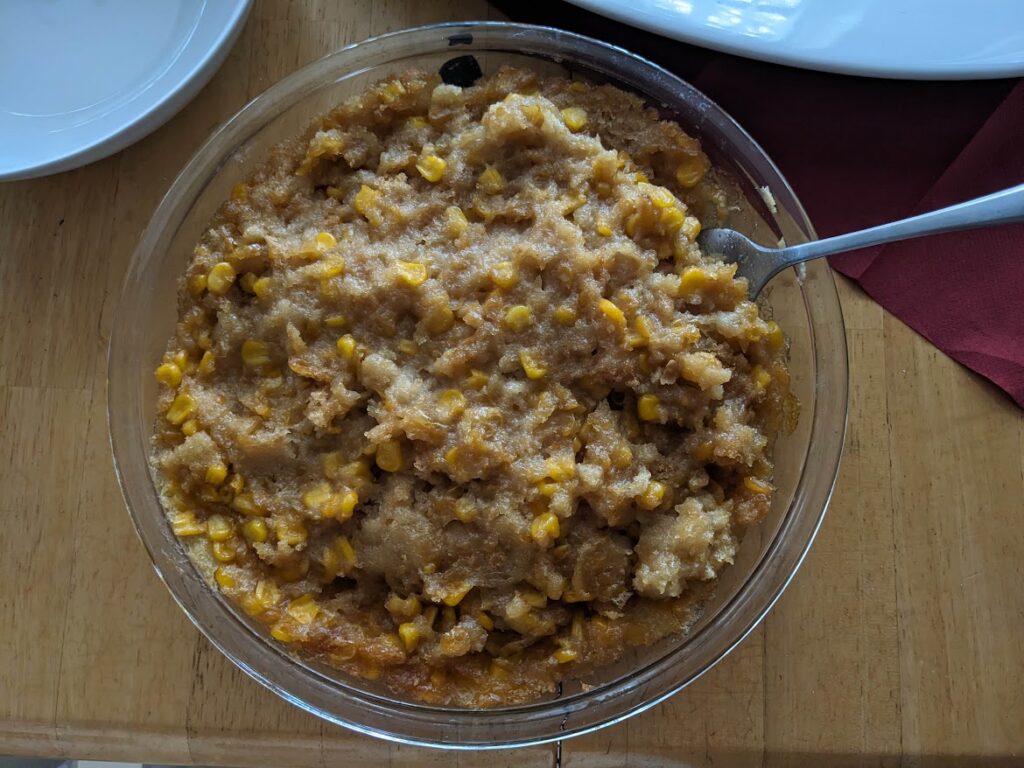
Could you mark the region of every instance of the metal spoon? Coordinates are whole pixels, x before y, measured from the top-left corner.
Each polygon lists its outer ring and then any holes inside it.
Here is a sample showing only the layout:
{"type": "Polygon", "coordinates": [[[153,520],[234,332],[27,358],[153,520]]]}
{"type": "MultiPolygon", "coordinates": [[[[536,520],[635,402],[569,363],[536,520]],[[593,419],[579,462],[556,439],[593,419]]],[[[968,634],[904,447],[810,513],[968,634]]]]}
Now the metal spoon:
{"type": "Polygon", "coordinates": [[[871,246],[945,232],[1024,221],[1024,183],[1014,187],[948,207],[909,218],[851,233],[783,248],[769,248],[757,244],[735,230],[720,228],[706,230],[699,235],[698,242],[705,254],[721,256],[725,261],[738,263],[737,275],[748,279],[750,298],[756,297],[771,278],[784,269],[809,260],[871,246]]]}

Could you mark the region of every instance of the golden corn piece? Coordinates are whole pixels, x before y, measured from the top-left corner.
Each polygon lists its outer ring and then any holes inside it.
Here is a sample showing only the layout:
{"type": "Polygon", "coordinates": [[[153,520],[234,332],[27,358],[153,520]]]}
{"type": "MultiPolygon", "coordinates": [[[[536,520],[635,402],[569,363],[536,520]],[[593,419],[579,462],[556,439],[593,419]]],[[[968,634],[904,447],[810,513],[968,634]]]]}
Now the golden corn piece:
{"type": "Polygon", "coordinates": [[[637,414],[641,420],[651,422],[660,421],[660,402],[659,397],[655,394],[644,394],[638,399],[637,406],[637,414]]]}
{"type": "Polygon", "coordinates": [[[779,325],[774,321],[767,322],[768,330],[765,337],[772,348],[777,349],[781,349],[785,343],[785,339],[782,331],[779,325]]]}
{"type": "Polygon", "coordinates": [[[687,159],[677,167],[675,176],[678,183],[685,188],[691,188],[700,182],[708,170],[700,156],[694,156],[687,159]]]}
{"type": "Polygon", "coordinates": [[[465,583],[456,586],[449,590],[445,595],[442,600],[446,606],[451,607],[457,606],[471,590],[474,585],[465,583]]]}
{"type": "Polygon", "coordinates": [[[648,197],[655,207],[662,209],[668,209],[677,206],[679,202],[673,194],[666,188],[654,185],[648,185],[643,188],[648,197]]]}
{"type": "Polygon", "coordinates": [[[563,481],[575,477],[576,473],[576,465],[575,458],[570,455],[556,457],[551,457],[546,460],[545,465],[547,476],[556,481],[563,481]]]}
{"type": "Polygon", "coordinates": [[[305,506],[314,510],[318,510],[331,499],[332,491],[330,486],[326,481],[318,484],[303,494],[302,499],[305,506]]]}
{"type": "Polygon", "coordinates": [[[358,495],[353,489],[346,489],[339,493],[333,493],[323,505],[320,510],[322,515],[326,518],[332,518],[342,521],[349,519],[352,515],[359,501],[358,495]]]}
{"type": "Polygon", "coordinates": [[[189,395],[185,393],[179,393],[172,402],[166,413],[166,418],[171,424],[180,425],[190,416],[196,411],[197,405],[194,399],[189,395]]]}
{"type": "Polygon", "coordinates": [[[446,210],[446,223],[448,234],[453,238],[458,237],[465,233],[469,224],[468,220],[464,212],[457,206],[449,206],[446,210]]]}
{"type": "Polygon", "coordinates": [[[271,280],[267,277],[261,277],[254,281],[252,288],[252,292],[259,298],[265,298],[269,293],[271,286],[271,280]]]}
{"type": "Polygon", "coordinates": [[[398,342],[397,347],[398,351],[407,355],[414,354],[417,350],[417,344],[411,339],[402,339],[398,342]]]}
{"type": "Polygon", "coordinates": [[[433,306],[424,318],[423,322],[426,329],[431,335],[438,335],[446,332],[454,326],[455,322],[454,314],[451,308],[446,304],[433,306]]]}
{"type": "Polygon", "coordinates": [[[578,315],[575,309],[571,307],[562,305],[555,309],[553,316],[556,322],[564,326],[571,326],[577,321],[578,315]]]}
{"type": "Polygon", "coordinates": [[[250,367],[257,367],[265,365],[271,361],[269,345],[265,342],[251,339],[243,342],[241,349],[241,356],[244,363],[250,367]]]}
{"type": "Polygon", "coordinates": [[[700,221],[696,218],[691,216],[686,216],[679,230],[691,241],[695,241],[702,229],[700,221]]]}
{"type": "Polygon", "coordinates": [[[197,373],[203,376],[209,376],[215,369],[215,357],[212,351],[206,349],[197,367],[197,373]]]}
{"type": "Polygon", "coordinates": [[[239,280],[239,285],[246,293],[254,293],[253,286],[257,278],[255,274],[251,272],[246,272],[239,280]]]}
{"type": "Polygon", "coordinates": [[[228,472],[227,466],[219,462],[210,466],[206,469],[205,476],[205,482],[218,487],[226,479],[228,472]]]}
{"type": "Polygon", "coordinates": [[[199,429],[199,423],[194,419],[187,419],[181,426],[182,433],[187,437],[196,433],[199,429]]]}
{"type": "Polygon", "coordinates": [[[454,515],[456,519],[465,524],[473,522],[478,515],[478,511],[471,501],[465,497],[461,497],[455,502],[454,509],[454,515]]]}
{"type": "Polygon", "coordinates": [[[234,542],[230,541],[216,541],[211,543],[211,550],[214,557],[218,562],[226,564],[234,561],[236,554],[236,548],[234,542]]]}
{"type": "Polygon", "coordinates": [[[261,579],[257,584],[253,594],[254,600],[257,606],[263,611],[265,611],[277,604],[281,597],[280,592],[276,585],[269,581],[261,579]]]}
{"type": "Polygon", "coordinates": [[[506,311],[503,321],[505,326],[511,330],[518,332],[523,330],[532,324],[533,319],[531,309],[524,305],[516,305],[506,311]]]}
{"type": "Polygon", "coordinates": [[[205,533],[206,529],[205,525],[196,519],[193,512],[179,512],[171,515],[171,523],[173,532],[180,537],[196,536],[205,533]]]}
{"type": "Polygon", "coordinates": [[[549,546],[560,536],[560,526],[558,517],[553,512],[546,512],[535,517],[530,526],[530,532],[533,540],[545,547],[549,546]]]}
{"type": "Polygon", "coordinates": [[[182,370],[176,363],[172,362],[162,364],[155,369],[154,374],[157,381],[169,387],[174,388],[180,384],[182,377],[182,370]]]}
{"type": "Polygon", "coordinates": [[[759,478],[752,476],[746,476],[743,481],[744,487],[752,493],[762,495],[770,494],[774,489],[771,484],[759,478]]]}
{"type": "Polygon", "coordinates": [[[674,236],[680,229],[685,221],[685,215],[681,209],[677,207],[663,208],[660,218],[662,226],[667,233],[674,236]]]}
{"type": "Polygon", "coordinates": [[[613,448],[610,455],[612,462],[614,466],[621,469],[629,466],[633,460],[633,453],[628,444],[620,443],[613,448]]]}
{"type": "Polygon", "coordinates": [[[207,284],[207,274],[195,274],[188,278],[187,284],[189,292],[192,296],[197,298],[206,290],[207,284]]]}
{"type": "Polygon", "coordinates": [[[209,517],[207,521],[207,534],[210,539],[215,542],[222,542],[231,539],[234,535],[234,527],[231,521],[223,515],[215,514],[209,517]]]}
{"type": "Polygon", "coordinates": [[[755,365],[751,372],[755,387],[758,392],[764,392],[772,382],[772,375],[760,365],[755,365]]]}
{"type": "Polygon", "coordinates": [[[557,482],[545,479],[538,482],[537,485],[537,489],[540,494],[545,497],[551,497],[557,492],[559,485],[557,482]]]}
{"type": "Polygon", "coordinates": [[[342,535],[337,538],[335,544],[335,548],[349,566],[355,565],[356,561],[356,554],[354,549],[349,540],[346,536],[342,535]]]}
{"type": "Polygon", "coordinates": [[[552,659],[559,664],[564,664],[576,660],[577,656],[577,652],[569,648],[561,648],[552,653],[552,659]]]}
{"type": "Polygon", "coordinates": [[[354,338],[349,334],[345,334],[338,339],[336,343],[336,347],[339,354],[345,359],[351,359],[355,355],[356,349],[356,343],[354,338]]]}
{"type": "Polygon", "coordinates": [[[264,520],[259,518],[253,518],[245,521],[242,527],[243,536],[251,543],[263,543],[267,541],[269,534],[268,526],[264,520]]]}
{"type": "Polygon", "coordinates": [[[442,392],[439,398],[439,404],[445,418],[450,420],[458,417],[464,412],[466,405],[466,398],[459,390],[453,389],[449,389],[442,392]]]}
{"type": "Polygon", "coordinates": [[[444,175],[447,166],[447,162],[439,156],[433,154],[429,154],[420,158],[416,164],[416,168],[422,177],[429,182],[434,183],[439,182],[444,175]]]}
{"type": "Polygon", "coordinates": [[[579,132],[587,125],[587,113],[583,108],[577,107],[568,107],[561,110],[561,115],[564,123],[569,130],[573,132],[579,132]]]}
{"type": "Polygon", "coordinates": [[[291,520],[279,520],[275,525],[275,533],[278,541],[294,548],[306,542],[308,537],[308,534],[305,527],[301,521],[291,520]]]}
{"type": "Polygon", "coordinates": [[[273,626],[270,631],[272,637],[281,642],[291,642],[295,638],[285,625],[278,623],[273,626]]]}
{"type": "Polygon", "coordinates": [[[494,628],[494,621],[485,611],[479,611],[473,616],[485,631],[491,632],[494,628]]]}
{"type": "Polygon", "coordinates": [[[525,350],[521,350],[519,354],[520,363],[527,377],[532,380],[538,380],[544,377],[547,372],[547,368],[530,353],[525,350]]]}
{"type": "Polygon", "coordinates": [[[466,380],[466,386],[472,389],[480,389],[487,385],[489,378],[487,374],[477,369],[472,369],[466,380]]]}
{"type": "Polygon", "coordinates": [[[690,266],[685,268],[680,276],[679,293],[679,297],[684,297],[689,296],[703,289],[708,284],[708,274],[702,268],[690,266]]]}
{"type": "Polygon", "coordinates": [[[427,278],[427,271],[426,266],[421,263],[405,261],[397,261],[395,265],[396,274],[400,282],[413,287],[419,286],[425,282],[427,278]]]}
{"type": "Polygon", "coordinates": [[[518,271],[516,267],[512,262],[506,261],[495,264],[491,269],[490,274],[492,281],[498,286],[505,289],[510,288],[517,284],[518,280],[518,271]]]}
{"type": "Polygon", "coordinates": [[[602,298],[599,303],[599,309],[601,313],[617,326],[623,330],[626,326],[626,320],[623,312],[618,306],[608,299],[602,298]]]}
{"type": "Polygon", "coordinates": [[[380,198],[380,192],[366,185],[362,185],[353,200],[353,206],[358,213],[369,221],[372,225],[377,226],[382,223],[382,219],[379,213],[375,208],[380,198]]]}
{"type": "Polygon", "coordinates": [[[347,324],[347,318],[343,315],[337,314],[327,316],[324,320],[324,323],[327,327],[336,329],[345,327],[347,324]]]}
{"type": "Polygon", "coordinates": [[[506,183],[504,178],[500,172],[492,166],[488,166],[481,174],[478,180],[479,187],[487,194],[496,194],[500,192],[504,189],[506,183]]]}
{"type": "Polygon", "coordinates": [[[230,589],[236,586],[236,581],[235,577],[221,566],[216,569],[214,573],[214,578],[217,584],[223,589],[230,589]]]}
{"type": "Polygon", "coordinates": [[[416,115],[408,119],[408,125],[415,130],[420,130],[429,126],[429,122],[422,116],[416,115]]]}
{"type": "Polygon", "coordinates": [[[310,593],[290,601],[285,611],[297,622],[304,625],[311,624],[319,612],[319,607],[314,598],[310,593]]]}
{"type": "Polygon", "coordinates": [[[402,468],[403,462],[403,457],[401,445],[397,440],[388,440],[378,445],[376,452],[376,464],[382,470],[388,472],[397,472],[402,468]]]}
{"type": "Polygon", "coordinates": [[[232,508],[239,512],[250,516],[261,517],[266,516],[266,511],[258,507],[250,493],[237,493],[231,503],[232,508]]]}
{"type": "Polygon", "coordinates": [[[226,293],[234,282],[236,277],[236,272],[233,266],[227,262],[219,262],[212,267],[207,276],[206,283],[206,287],[209,292],[218,295],[222,295],[226,293]]]}
{"type": "Polygon", "coordinates": [[[700,444],[694,449],[693,454],[694,458],[698,461],[705,462],[712,458],[714,453],[714,446],[712,442],[707,441],[700,444]]]}
{"type": "Polygon", "coordinates": [[[328,249],[336,247],[337,241],[335,237],[330,233],[325,231],[321,231],[314,238],[315,242],[324,249],[328,249]]]}
{"type": "Polygon", "coordinates": [[[665,485],[658,481],[652,480],[648,484],[643,493],[639,496],[638,501],[639,506],[646,510],[653,510],[659,507],[664,499],[666,491],[665,485]]]}
{"type": "Polygon", "coordinates": [[[398,630],[399,636],[407,651],[414,651],[419,642],[420,638],[420,631],[413,622],[406,622],[399,625],[398,630]]]}

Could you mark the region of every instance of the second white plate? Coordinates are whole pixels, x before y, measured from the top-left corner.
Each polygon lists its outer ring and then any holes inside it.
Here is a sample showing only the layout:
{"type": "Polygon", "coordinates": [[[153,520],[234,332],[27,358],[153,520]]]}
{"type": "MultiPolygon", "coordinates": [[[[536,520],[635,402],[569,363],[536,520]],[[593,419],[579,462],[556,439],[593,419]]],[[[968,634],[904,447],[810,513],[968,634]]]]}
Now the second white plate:
{"type": "Polygon", "coordinates": [[[971,3],[945,3],[934,0],[667,0],[569,0],[578,6],[656,33],[725,52],[778,63],[849,74],[912,79],[970,79],[1024,76],[1024,0],[982,0],[971,3]]]}
{"type": "Polygon", "coordinates": [[[252,0],[45,0],[3,0],[0,4],[0,180],[27,178],[66,170],[100,159],[142,138],[172,116],[202,88],[223,61],[244,24],[252,0]]]}

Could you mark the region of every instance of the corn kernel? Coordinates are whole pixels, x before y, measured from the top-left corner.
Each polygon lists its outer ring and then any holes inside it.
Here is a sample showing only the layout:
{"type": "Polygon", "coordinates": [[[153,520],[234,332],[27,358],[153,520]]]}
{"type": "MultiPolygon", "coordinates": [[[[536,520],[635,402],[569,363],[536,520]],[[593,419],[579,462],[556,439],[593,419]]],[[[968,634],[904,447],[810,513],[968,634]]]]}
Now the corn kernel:
{"type": "Polygon", "coordinates": [[[214,577],[217,584],[223,589],[229,589],[235,587],[237,582],[234,576],[228,572],[221,566],[216,569],[214,573],[214,577]]]}
{"type": "Polygon", "coordinates": [[[500,172],[492,166],[488,166],[481,174],[478,180],[478,184],[483,191],[488,194],[496,194],[502,191],[506,183],[504,178],[500,172]]]}
{"type": "Polygon", "coordinates": [[[458,206],[449,206],[446,210],[446,222],[448,233],[451,237],[458,237],[465,233],[468,227],[469,222],[463,211],[458,206]]]}
{"type": "Polygon", "coordinates": [[[325,317],[324,323],[327,327],[334,328],[341,328],[347,326],[347,318],[343,315],[339,314],[336,314],[325,317]]]}
{"type": "Polygon", "coordinates": [[[265,516],[266,512],[257,506],[251,494],[247,492],[245,493],[237,493],[231,503],[232,508],[241,513],[252,516],[261,517],[265,516]]]}
{"type": "Polygon", "coordinates": [[[275,525],[275,531],[278,541],[286,544],[294,548],[306,542],[308,537],[308,533],[301,521],[279,520],[275,525]]]}
{"type": "Polygon", "coordinates": [[[427,278],[427,270],[425,265],[417,262],[397,261],[395,267],[399,281],[413,287],[421,285],[427,278]]]}
{"type": "Polygon", "coordinates": [[[420,633],[415,624],[411,622],[407,622],[399,625],[398,629],[398,633],[407,651],[413,651],[419,643],[420,633]]]}
{"type": "Polygon", "coordinates": [[[597,234],[603,237],[610,237],[613,233],[612,229],[607,223],[601,222],[596,225],[596,230],[597,234]]]}
{"type": "Polygon", "coordinates": [[[166,414],[166,418],[171,424],[180,425],[190,416],[196,411],[196,402],[191,396],[185,393],[179,393],[172,402],[166,414]]]}
{"type": "Polygon", "coordinates": [[[638,415],[641,420],[651,422],[660,420],[660,401],[657,395],[653,394],[644,394],[638,399],[637,406],[637,411],[638,415]]]}
{"type": "Polygon", "coordinates": [[[401,445],[397,440],[389,440],[378,444],[376,454],[376,463],[378,467],[384,471],[391,472],[396,472],[401,469],[403,462],[403,457],[401,445]]]}
{"type": "Polygon", "coordinates": [[[207,521],[207,535],[212,541],[219,542],[225,541],[233,537],[234,533],[234,526],[224,515],[214,514],[209,517],[207,521]]]}
{"type": "Polygon", "coordinates": [[[757,477],[751,476],[745,476],[743,482],[743,483],[747,490],[755,494],[765,495],[771,493],[773,490],[773,486],[757,477]]]}
{"type": "Polygon", "coordinates": [[[177,364],[172,362],[162,364],[155,369],[154,374],[156,380],[172,388],[179,386],[182,376],[182,371],[177,364]]]}
{"type": "Polygon", "coordinates": [[[306,594],[290,602],[285,611],[297,622],[304,625],[308,625],[315,619],[319,612],[319,607],[315,600],[311,594],[306,594]]]}
{"type": "Polygon", "coordinates": [[[440,157],[430,154],[420,158],[416,165],[416,169],[425,180],[432,183],[438,182],[443,176],[447,166],[446,161],[440,157]]]}
{"type": "Polygon", "coordinates": [[[519,354],[520,363],[527,377],[532,380],[537,380],[542,378],[547,374],[547,369],[530,353],[522,349],[519,354]]]}
{"type": "Polygon", "coordinates": [[[257,518],[253,518],[245,521],[242,527],[243,536],[249,541],[253,543],[262,543],[267,541],[268,537],[268,528],[266,523],[263,519],[257,518]]]}
{"type": "Polygon", "coordinates": [[[568,107],[561,110],[561,115],[566,126],[573,132],[577,132],[583,129],[587,123],[587,114],[585,110],[579,107],[568,107]]]}
{"type": "Polygon", "coordinates": [[[543,594],[537,591],[531,590],[527,590],[519,593],[519,595],[526,604],[534,608],[545,608],[547,604],[547,597],[543,594]]]}
{"type": "Polygon", "coordinates": [[[328,500],[324,503],[321,509],[321,513],[324,517],[333,518],[337,520],[342,521],[349,519],[352,515],[359,501],[358,495],[353,489],[348,489],[339,493],[332,494],[328,500]]]}
{"type": "Polygon", "coordinates": [[[679,231],[685,220],[685,214],[678,207],[670,207],[663,210],[660,217],[661,223],[665,231],[670,235],[674,235],[679,231]]]}
{"type": "Polygon", "coordinates": [[[547,476],[556,481],[561,481],[573,478],[576,474],[576,467],[575,458],[570,455],[559,457],[551,457],[546,460],[545,465],[547,476]]]}
{"type": "Polygon", "coordinates": [[[270,631],[272,637],[281,642],[291,642],[294,638],[292,634],[285,625],[278,623],[273,626],[270,631]]]}
{"type": "Polygon", "coordinates": [[[271,285],[271,280],[267,277],[261,277],[254,281],[252,287],[252,291],[259,299],[268,296],[271,285]]]}
{"type": "Polygon", "coordinates": [[[560,534],[560,527],[558,518],[553,512],[546,512],[535,517],[531,524],[530,530],[532,538],[538,543],[545,547],[549,546],[560,534]]]}
{"type": "Polygon", "coordinates": [[[356,564],[356,554],[351,544],[346,536],[339,536],[335,545],[337,550],[349,566],[356,564]]]}
{"type": "Polygon", "coordinates": [[[370,222],[372,225],[377,226],[382,222],[382,218],[376,208],[377,203],[380,197],[380,192],[366,185],[362,185],[353,200],[353,205],[356,211],[370,222]]]}
{"type": "Polygon", "coordinates": [[[624,314],[620,308],[608,299],[602,298],[599,303],[599,308],[602,313],[616,325],[623,329],[626,327],[626,320],[624,314]]]}
{"type": "Polygon", "coordinates": [[[661,504],[665,496],[666,488],[664,484],[658,481],[652,480],[648,484],[644,491],[638,498],[638,503],[641,508],[648,510],[654,510],[661,504]]]}
{"type": "Polygon", "coordinates": [[[752,377],[758,392],[764,392],[772,382],[772,375],[760,365],[756,365],[752,370],[752,377]]]}
{"type": "Polygon", "coordinates": [[[406,355],[414,354],[418,348],[415,342],[411,339],[402,339],[398,342],[397,347],[398,351],[406,355]]]}
{"type": "Polygon", "coordinates": [[[241,348],[241,356],[245,364],[250,367],[256,367],[268,364],[270,362],[269,345],[263,341],[253,340],[244,341],[241,348]]]}
{"type": "Polygon", "coordinates": [[[264,611],[275,605],[281,598],[280,592],[276,585],[269,581],[261,579],[257,584],[255,589],[253,595],[258,606],[264,611]]]}
{"type": "Polygon", "coordinates": [[[489,379],[487,374],[477,369],[472,369],[466,380],[466,386],[472,389],[481,389],[488,383],[489,379]]]}
{"type": "Polygon", "coordinates": [[[676,180],[683,188],[691,188],[700,182],[706,173],[707,169],[700,156],[696,156],[687,159],[677,167],[676,174],[676,180]]]}
{"type": "Polygon", "coordinates": [[[236,278],[236,272],[233,266],[227,262],[219,262],[212,267],[207,276],[207,290],[212,293],[218,295],[222,295],[228,291],[236,278]]]}
{"type": "Polygon", "coordinates": [[[679,296],[683,297],[691,295],[701,290],[706,286],[708,279],[708,275],[703,269],[691,266],[684,269],[680,277],[679,296]]]}
{"type": "Polygon", "coordinates": [[[553,314],[555,321],[561,325],[568,326],[575,324],[578,316],[576,310],[571,307],[563,305],[556,308],[553,314]]]}
{"type": "Polygon", "coordinates": [[[696,217],[686,216],[679,230],[691,241],[695,241],[701,231],[701,223],[696,217]]]}
{"type": "Polygon", "coordinates": [[[674,207],[678,204],[678,201],[672,193],[667,189],[663,187],[650,185],[644,188],[648,198],[657,208],[666,209],[674,207]]]}
{"type": "Polygon", "coordinates": [[[171,521],[172,529],[175,535],[183,537],[200,535],[206,531],[205,525],[201,522],[196,520],[194,513],[190,512],[179,512],[171,515],[171,521]]]}
{"type": "Polygon", "coordinates": [[[213,373],[215,366],[215,357],[212,351],[206,349],[197,367],[197,373],[203,376],[208,376],[213,373]]]}
{"type": "Polygon", "coordinates": [[[460,452],[458,447],[454,447],[445,452],[444,457],[445,461],[449,466],[454,468],[459,460],[460,452]]]}
{"type": "Polygon", "coordinates": [[[492,618],[484,611],[478,611],[474,617],[484,630],[491,631],[494,629],[494,623],[492,618]]]}
{"type": "Polygon", "coordinates": [[[556,663],[561,664],[572,662],[577,658],[577,653],[573,649],[561,648],[553,653],[552,658],[556,663]]]}
{"type": "Polygon", "coordinates": [[[455,320],[454,314],[451,308],[446,304],[432,308],[424,318],[423,322],[426,329],[431,335],[438,335],[446,332],[454,326],[455,320]]]}
{"type": "Polygon", "coordinates": [[[549,497],[553,496],[557,491],[559,487],[559,483],[549,480],[542,480],[537,483],[537,490],[542,496],[549,497]]]}
{"type": "Polygon", "coordinates": [[[621,443],[611,450],[611,459],[614,466],[621,469],[629,466],[633,460],[633,453],[628,444],[621,443]]]}
{"type": "Polygon", "coordinates": [[[322,482],[305,492],[302,497],[303,502],[307,508],[318,510],[330,499],[332,491],[328,483],[322,482]]]}
{"type": "Polygon", "coordinates": [[[774,321],[768,321],[768,330],[765,337],[772,348],[777,349],[781,349],[785,343],[785,339],[782,331],[779,325],[774,321]]]}
{"type": "Polygon", "coordinates": [[[492,281],[498,286],[502,288],[509,288],[515,285],[518,281],[518,272],[516,267],[512,262],[506,261],[496,263],[490,272],[492,281]]]}
{"type": "Polygon", "coordinates": [[[214,541],[211,545],[212,554],[217,561],[221,563],[230,563],[235,559],[236,553],[236,549],[234,543],[229,541],[214,541]]]}
{"type": "Polygon", "coordinates": [[[454,514],[457,520],[465,524],[471,523],[477,517],[478,511],[474,505],[465,497],[461,497],[455,502],[454,509],[454,514]]]}
{"type": "Polygon", "coordinates": [[[429,126],[429,122],[422,116],[416,115],[408,119],[408,125],[415,130],[420,130],[429,126]]]}
{"type": "Polygon", "coordinates": [[[504,316],[504,323],[510,330],[517,331],[521,331],[528,327],[532,322],[532,314],[530,308],[524,305],[516,305],[507,310],[504,316]]]}
{"type": "Polygon", "coordinates": [[[337,244],[336,238],[330,233],[325,231],[321,231],[314,238],[317,244],[326,249],[334,248],[337,244]]]}
{"type": "Polygon", "coordinates": [[[700,444],[694,449],[693,454],[694,458],[698,461],[705,462],[712,458],[714,451],[714,446],[712,442],[707,441],[700,444]]]}
{"type": "Polygon", "coordinates": [[[451,607],[457,606],[474,586],[468,583],[464,583],[452,588],[442,599],[444,605],[451,607]]]}
{"type": "Polygon", "coordinates": [[[354,338],[349,334],[345,334],[338,339],[336,343],[336,347],[339,354],[346,359],[350,359],[354,356],[356,349],[356,343],[354,338]]]}
{"type": "Polygon", "coordinates": [[[188,288],[191,295],[198,298],[206,289],[207,285],[207,276],[204,274],[193,274],[187,281],[188,288]]]}
{"type": "Polygon", "coordinates": [[[453,419],[458,417],[464,412],[466,405],[466,398],[459,390],[453,389],[449,389],[442,392],[439,398],[439,404],[446,419],[453,419]]]}
{"type": "Polygon", "coordinates": [[[255,274],[251,272],[247,272],[238,280],[239,284],[244,292],[253,293],[253,286],[257,278],[255,274]]]}
{"type": "Polygon", "coordinates": [[[187,437],[196,433],[199,429],[199,425],[196,419],[187,419],[181,426],[182,433],[187,437]]]}
{"type": "Polygon", "coordinates": [[[227,466],[219,462],[210,466],[206,469],[205,476],[205,482],[218,487],[226,479],[228,472],[227,466]]]}

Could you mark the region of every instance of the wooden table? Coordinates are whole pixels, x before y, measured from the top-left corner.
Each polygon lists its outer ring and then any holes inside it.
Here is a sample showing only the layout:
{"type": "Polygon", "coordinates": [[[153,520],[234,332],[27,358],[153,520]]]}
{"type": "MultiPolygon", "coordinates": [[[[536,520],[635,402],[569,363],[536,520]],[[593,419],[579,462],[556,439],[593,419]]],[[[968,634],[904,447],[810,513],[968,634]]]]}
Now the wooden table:
{"type": "MultiPolygon", "coordinates": [[[[157,133],[108,160],[48,179],[0,185],[0,745],[0,753],[236,765],[553,765],[556,748],[459,755],[387,745],[323,723],[280,700],[240,673],[192,628],[154,575],[124,508],[112,470],[105,414],[105,356],[115,300],[129,256],[148,218],[177,171],[215,126],[278,79],[342,44],[390,30],[435,21],[495,16],[482,0],[361,2],[258,0],[240,41],[219,73],[193,103],[157,133]]],[[[828,518],[800,574],[764,624],[712,672],[662,706],[619,726],[564,744],[561,762],[570,766],[715,765],[960,765],[973,760],[988,765],[1024,759],[1024,419],[997,389],[956,365],[849,285],[842,282],[852,374],[849,429],[842,472],[828,518]]]]}

